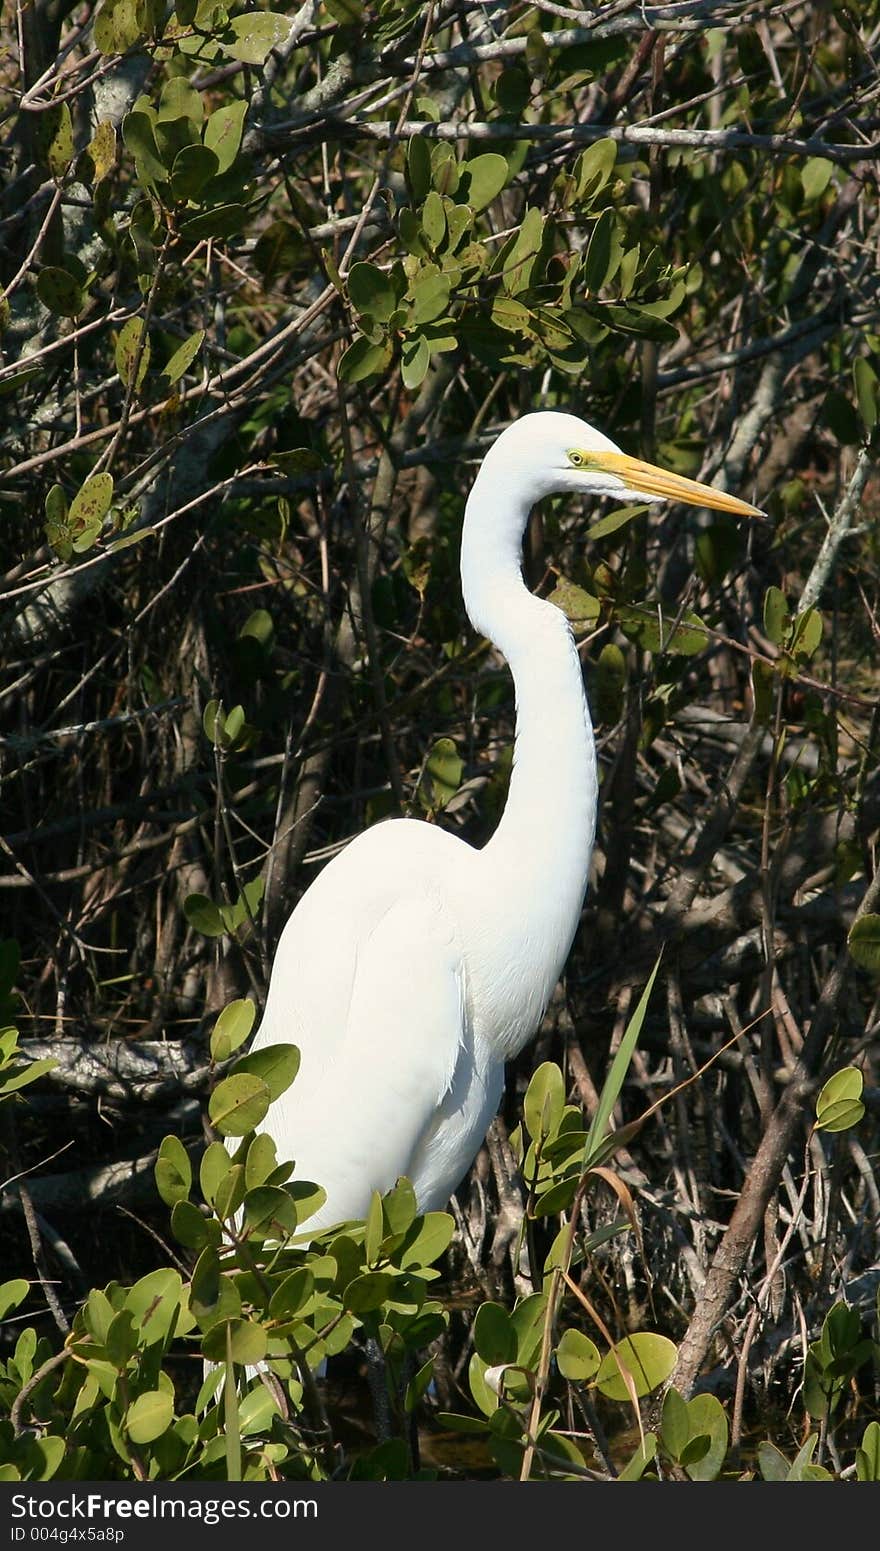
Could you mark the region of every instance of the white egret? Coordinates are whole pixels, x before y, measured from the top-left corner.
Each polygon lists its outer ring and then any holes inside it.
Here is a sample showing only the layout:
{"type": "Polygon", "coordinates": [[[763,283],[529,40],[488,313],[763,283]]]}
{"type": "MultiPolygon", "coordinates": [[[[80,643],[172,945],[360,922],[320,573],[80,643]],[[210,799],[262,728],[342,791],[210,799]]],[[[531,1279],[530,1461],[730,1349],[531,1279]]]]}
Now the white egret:
{"type": "Polygon", "coordinates": [[[505,811],[491,840],[480,851],[434,824],[408,819],[388,820],[365,831],[327,865],[296,906],[280,938],[255,1049],[286,1040],[299,1046],[302,1064],[294,1085],[272,1104],[264,1123],[282,1158],[296,1160],[296,1175],[324,1186],[327,1201],[306,1225],[315,1229],[365,1215],[373,1190],[387,1191],[401,1174],[412,1180],[420,1210],[440,1209],[468,1171],[501,1098],[504,1066],[534,1034],[570,950],[584,898],[595,831],[598,786],[595,747],[580,663],[569,624],[557,607],[530,594],[521,577],[521,540],[532,506],[547,495],[569,491],[637,501],[671,500],[747,515],[757,510],[744,501],[628,456],[592,426],[567,413],[541,412],[525,415],[502,432],[484,459],[467,502],[461,546],[462,592],[469,620],[506,656],[516,688],[516,730],[513,768],[505,811]]]}

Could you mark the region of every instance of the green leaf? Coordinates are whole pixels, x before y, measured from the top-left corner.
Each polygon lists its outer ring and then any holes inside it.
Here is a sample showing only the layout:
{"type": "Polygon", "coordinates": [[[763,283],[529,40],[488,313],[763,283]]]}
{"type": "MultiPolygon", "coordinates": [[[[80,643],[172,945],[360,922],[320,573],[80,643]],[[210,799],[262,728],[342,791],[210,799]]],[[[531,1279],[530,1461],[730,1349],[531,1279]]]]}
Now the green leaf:
{"type": "Polygon", "coordinates": [[[406,179],[411,197],[416,204],[421,205],[428,195],[431,185],[431,165],[430,148],[426,140],[421,136],[414,136],[408,141],[405,168],[406,179]]]}
{"type": "Polygon", "coordinates": [[[3,1319],[27,1297],[30,1283],[23,1278],[16,1278],[0,1284],[0,1319],[3,1319]]]}
{"type": "Polygon", "coordinates": [[[421,335],[416,338],[404,341],[402,348],[401,374],[404,385],[411,390],[420,386],[427,373],[430,362],[430,348],[426,339],[421,335]]]}
{"type": "Polygon", "coordinates": [[[104,0],[95,17],[94,30],[95,45],[103,55],[118,53],[123,54],[137,42],[143,31],[135,0],[104,0]]]}
{"type": "Polygon", "coordinates": [[[404,1406],[407,1415],[412,1414],[429,1389],[434,1377],[434,1359],[430,1356],[409,1382],[405,1393],[404,1406]]]}
{"type": "Polygon", "coordinates": [[[76,318],[83,309],[85,302],[84,294],[80,285],[66,269],[48,266],[41,270],[37,278],[36,288],[39,299],[48,310],[55,315],[76,318]]]}
{"type": "Polygon", "coordinates": [[[385,1230],[385,1222],[380,1193],[373,1190],[364,1225],[365,1229],[364,1240],[364,1257],[370,1266],[379,1259],[381,1246],[385,1230]]]}
{"type": "Polygon", "coordinates": [[[239,1048],[249,1036],[256,1016],[256,1008],[254,1003],[248,999],[237,999],[228,1004],[221,1012],[213,1028],[210,1039],[211,1059],[219,1063],[228,1060],[235,1050],[239,1048]]]}
{"type": "Polygon", "coordinates": [[[863,440],[863,430],[858,414],[846,395],[836,389],[830,389],[822,406],[821,418],[841,445],[857,445],[863,440]]]}
{"type": "Polygon", "coordinates": [[[855,361],[853,367],[854,386],[859,413],[866,431],[869,435],[874,429],[878,419],[878,378],[871,364],[863,357],[858,357],[855,361]]]}
{"type": "Polygon", "coordinates": [[[138,1343],[138,1334],[135,1328],[131,1310],[123,1309],[111,1319],[106,1336],[106,1355],[109,1362],[120,1372],[124,1370],[137,1349],[138,1343]]]}
{"type": "Polygon", "coordinates": [[[612,642],[603,647],[596,664],[595,707],[597,717],[605,726],[612,727],[617,724],[623,713],[627,681],[627,671],[626,660],[620,647],[612,642]]]}
{"type": "Polygon", "coordinates": [[[477,1406],[485,1416],[491,1417],[498,1409],[500,1403],[498,1394],[486,1384],[485,1373],[488,1365],[475,1351],[471,1356],[468,1369],[468,1378],[472,1396],[477,1406]]]}
{"type": "Polygon", "coordinates": [[[260,1132],[253,1138],[245,1159],[246,1181],[249,1190],[265,1183],[278,1167],[278,1163],[275,1144],[272,1138],[265,1132],[260,1132]]]}
{"type": "Polygon", "coordinates": [[[202,1354],[211,1361],[224,1362],[229,1354],[233,1363],[250,1366],[257,1364],[265,1357],[267,1342],[266,1332],[262,1326],[248,1319],[241,1318],[228,1321],[228,1342],[227,1337],[227,1321],[220,1321],[213,1325],[202,1341],[202,1354]]]}
{"type": "Polygon", "coordinates": [[[214,152],[204,145],[195,144],[183,147],[175,157],[171,172],[171,187],[175,199],[182,202],[196,201],[218,173],[219,161],[214,152]]]}
{"type": "Polygon", "coordinates": [[[158,122],[184,118],[188,118],[198,125],[202,123],[204,116],[204,106],[201,94],[185,76],[175,75],[166,79],[163,85],[156,117],[158,122]]]}
{"type": "Polygon", "coordinates": [[[769,1482],[780,1482],[789,1480],[790,1465],[788,1461],[778,1448],[768,1441],[758,1444],[758,1464],[762,1479],[769,1482]]]}
{"type": "Polygon", "coordinates": [[[199,1174],[200,1189],[207,1203],[212,1205],[221,1182],[232,1166],[230,1155],[222,1142],[212,1141],[206,1149],[200,1161],[199,1174]]]}
{"type": "Polygon", "coordinates": [[[375,322],[384,323],[390,319],[397,306],[397,297],[390,276],[373,263],[359,262],[352,267],[347,280],[349,298],[356,311],[375,322]]]}
{"type": "Polygon", "coordinates": [[[542,246],[544,235],[544,216],[541,208],[533,206],[526,210],[518,233],[510,248],[503,251],[502,270],[505,288],[512,294],[518,294],[527,288],[531,282],[536,260],[542,246]]]}
{"type": "Polygon", "coordinates": [[[811,203],[820,197],[825,191],[830,181],[833,170],[833,164],[830,160],[819,157],[812,157],[807,160],[801,170],[801,179],[805,201],[811,203]]]}
{"type": "Polygon", "coordinates": [[[127,320],[119,332],[115,348],[115,363],[121,380],[127,388],[133,384],[136,391],[141,388],[149,365],[151,352],[149,338],[144,336],[145,322],[141,317],[136,316],[127,320]]]}
{"type": "Polygon", "coordinates": [[[823,629],[821,613],[815,608],[810,608],[795,617],[793,630],[790,643],[790,650],[797,659],[806,660],[811,657],[821,642],[823,629]]]}
{"type": "Polygon", "coordinates": [[[791,617],[786,598],[778,587],[772,586],[767,589],[764,604],[764,630],[769,640],[775,645],[781,645],[790,625],[791,617]]]}
{"type": "Polygon", "coordinates": [[[208,1110],[211,1123],[223,1136],[243,1136],[258,1126],[264,1118],[269,1108],[271,1100],[269,1090],[261,1078],[251,1073],[244,1072],[234,1074],[223,1081],[214,1089],[209,1102],[208,1110]]]}
{"type": "Polygon", "coordinates": [[[670,1387],[665,1395],[662,1410],[660,1435],[664,1448],[673,1459],[679,1462],[691,1436],[691,1429],[687,1403],[674,1387],[670,1387]]]}
{"type": "Polygon", "coordinates": [[[528,72],[518,64],[505,62],[503,69],[492,84],[492,94],[502,114],[506,117],[520,120],[532,91],[531,81],[528,72]]]}
{"type": "Polygon", "coordinates": [[[93,528],[101,524],[112,504],[114,485],[113,477],[107,473],[101,473],[88,478],[72,501],[68,516],[68,525],[73,530],[80,528],[93,528]]]}
{"type": "Polygon", "coordinates": [[[773,701],[774,671],[771,665],[756,658],[752,663],[751,675],[755,718],[758,723],[765,726],[769,723],[772,712],[773,701]]]}
{"type": "Polygon", "coordinates": [[[688,1475],[692,1480],[705,1481],[715,1480],[721,1472],[727,1452],[729,1440],[729,1428],[726,1414],[719,1400],[713,1394],[698,1394],[687,1403],[688,1420],[691,1446],[699,1439],[706,1439],[707,1445],[697,1458],[695,1454],[685,1458],[682,1450],[681,1462],[685,1465],[688,1475]]]}
{"type": "Polygon", "coordinates": [[[652,1333],[642,1332],[624,1338],[604,1358],[596,1376],[596,1386],[606,1398],[621,1401],[629,1400],[629,1391],[621,1375],[614,1352],[633,1378],[637,1395],[643,1397],[664,1383],[673,1370],[677,1359],[677,1349],[672,1341],[663,1336],[652,1333]]]}
{"type": "Polygon", "coordinates": [[[285,1043],[273,1043],[253,1051],[236,1062],[235,1072],[250,1074],[260,1079],[265,1085],[273,1102],[292,1084],[298,1072],[300,1063],[300,1054],[296,1045],[285,1043]]]}
{"type": "Polygon", "coordinates": [[[172,168],[176,158],[182,150],[201,146],[199,125],[191,119],[185,116],[169,120],[154,121],[154,134],[157,148],[167,174],[172,168]]]}
{"type": "Polygon", "coordinates": [[[478,1308],[473,1326],[473,1339],[475,1350],[486,1365],[492,1367],[516,1362],[518,1349],[517,1334],[507,1310],[500,1304],[492,1302],[483,1302],[478,1308]]]}
{"type": "Polygon", "coordinates": [[[868,913],[858,918],[853,924],[848,934],[847,942],[850,954],[860,966],[874,973],[880,973],[880,915],[868,913]]]}
{"type": "Polygon", "coordinates": [[[661,964],[658,957],[641,997],[622,1037],[606,1080],[586,1140],[584,1154],[584,1166],[589,1167],[590,1162],[605,1137],[613,1110],[621,1091],[645,1017],[649,1000],[661,964]]]}
{"type": "Polygon", "coordinates": [[[413,299],[408,321],[411,326],[423,325],[432,322],[445,313],[449,303],[451,286],[449,275],[432,266],[425,265],[418,271],[412,283],[413,299]]]}
{"type": "Polygon", "coordinates": [[[41,159],[47,164],[53,177],[60,181],[66,174],[73,158],[74,144],[72,119],[69,105],[65,102],[60,102],[34,115],[36,132],[35,136],[41,159]]]}
{"type": "Polygon", "coordinates": [[[594,1342],[581,1332],[574,1329],[569,1329],[564,1332],[557,1348],[556,1355],[557,1365],[562,1376],[572,1382],[587,1383],[595,1376],[601,1365],[601,1355],[594,1342]]]}
{"type": "Polygon", "coordinates": [[[592,295],[596,295],[613,280],[621,263],[622,249],[615,213],[610,208],[603,211],[593,228],[583,265],[582,278],[585,289],[592,295]]]}
{"type": "Polygon", "coordinates": [[[162,374],[172,386],[187,372],[201,350],[205,337],[205,331],[200,329],[186,339],[176,350],[162,369],[162,374]]]}
{"type": "Polygon", "coordinates": [[[836,1104],[829,1104],[816,1122],[815,1131],[852,1131],[852,1126],[857,1126],[858,1122],[864,1118],[864,1104],[853,1098],[847,1098],[836,1104]]]}
{"type": "Polygon", "coordinates": [[[880,1423],[871,1420],[867,1426],[856,1454],[856,1471],[858,1481],[880,1482],[880,1423]]]}
{"type": "Polygon", "coordinates": [[[864,1083],[863,1073],[860,1068],[849,1066],[833,1074],[824,1085],[816,1099],[816,1116],[815,1129],[830,1132],[839,1132],[850,1128],[864,1117],[865,1107],[861,1100],[864,1083]]]}
{"type": "Polygon", "coordinates": [[[381,1307],[391,1294],[395,1279],[388,1273],[375,1271],[362,1274],[349,1282],[343,1295],[344,1307],[352,1313],[359,1315],[375,1311],[381,1307]]]}
{"type": "Polygon", "coordinates": [[[103,1345],[106,1341],[107,1335],[114,1316],[114,1309],[105,1293],[99,1289],[93,1288],[89,1293],[83,1306],[83,1318],[87,1329],[98,1344],[103,1345]]]}
{"type": "Polygon", "coordinates": [[[226,1173],[217,1188],[214,1200],[214,1210],[217,1218],[226,1223],[235,1217],[245,1198],[246,1190],[246,1179],[243,1165],[233,1162],[232,1166],[226,1173]]]}
{"type": "Polygon", "coordinates": [[[176,1239],[187,1248],[200,1251],[208,1244],[219,1245],[221,1236],[219,1224],[208,1218],[190,1200],[177,1200],[172,1208],[170,1221],[172,1231],[176,1239]]]}
{"type": "Polygon", "coordinates": [[[291,18],[279,13],[267,12],[250,12],[230,19],[228,32],[222,34],[219,39],[221,48],[233,58],[249,64],[262,65],[273,48],[286,42],[290,34],[292,25],[291,18]]]}
{"type": "Polygon", "coordinates": [[[171,1207],[188,1197],[192,1183],[192,1168],[189,1156],[182,1142],[175,1136],[166,1136],[161,1143],[155,1167],[155,1175],[158,1192],[165,1204],[171,1207]]]}
{"type": "Polygon", "coordinates": [[[458,200],[466,202],[475,213],[482,211],[494,200],[507,184],[510,174],[508,163],[505,157],[497,153],[485,153],[467,161],[462,165],[460,180],[456,195],[458,200]]]}
{"type": "Polygon", "coordinates": [[[615,141],[609,138],[597,141],[580,155],[574,164],[573,175],[576,186],[576,199],[589,201],[593,199],[607,183],[615,167],[617,154],[617,146],[615,141]]]}
{"type": "Polygon", "coordinates": [[[141,1278],[125,1294],[124,1307],[130,1310],[139,1334],[139,1344],[151,1345],[164,1340],[179,1314],[182,1292],[182,1282],[179,1272],[168,1267],[162,1267],[141,1278]]]}
{"type": "Polygon", "coordinates": [[[395,1252],[396,1263],[403,1269],[433,1265],[446,1250],[451,1242],[455,1229],[454,1219],[446,1211],[427,1212],[417,1219],[407,1236],[404,1246],[395,1252]]]}
{"type": "Polygon", "coordinates": [[[587,541],[594,541],[610,534],[627,525],[647,510],[644,503],[617,507],[589,527],[586,536],[587,541]]]}
{"type": "Polygon", "coordinates": [[[580,628],[591,627],[599,617],[600,609],[599,600],[584,589],[564,577],[559,577],[553,590],[546,599],[560,609],[575,626],[580,628]]]}
{"type": "Polygon", "coordinates": [[[711,587],[719,586],[738,561],[741,553],[741,538],[735,526],[719,522],[700,530],[695,538],[695,550],[698,569],[703,580],[711,587]]]}
{"type": "Polygon", "coordinates": [[[428,245],[435,250],[439,248],[445,238],[447,230],[447,222],[444,198],[433,189],[428,193],[423,206],[421,221],[421,228],[428,245]]]}
{"type": "Polygon", "coordinates": [[[159,153],[152,119],[145,111],[134,110],[123,119],[122,132],[124,144],[135,158],[138,174],[142,182],[149,184],[164,183],[167,178],[167,170],[159,153]]]}
{"type": "MultiPolygon", "coordinates": [[[[279,1414],[279,1403],[275,1395],[268,1390],[263,1384],[259,1384],[243,1398],[239,1407],[239,1430],[242,1438],[251,1435],[268,1433],[273,1424],[273,1418],[279,1414]]],[[[268,1445],[265,1457],[270,1457],[268,1450],[274,1446],[268,1445]]]]}
{"type": "Polygon", "coordinates": [[[30,1062],[25,1067],[5,1072],[0,1079],[0,1095],[7,1095],[28,1085],[52,1070],[58,1065],[57,1061],[51,1058],[41,1058],[30,1062]]]}
{"type": "Polygon", "coordinates": [[[692,656],[705,649],[708,643],[706,628],[699,616],[690,610],[685,610],[678,620],[662,615],[658,607],[618,605],[616,612],[621,630],[644,650],[656,654],[692,656]]]}
{"type": "Polygon", "coordinates": [[[128,1409],[125,1420],[126,1430],[131,1441],[137,1444],[146,1444],[160,1437],[170,1426],[173,1416],[173,1397],[164,1390],[151,1390],[140,1394],[132,1403],[128,1409]]]}
{"type": "Polygon", "coordinates": [[[181,222],[180,235],[191,240],[198,240],[209,237],[220,240],[237,234],[244,229],[248,221],[248,210],[239,203],[232,202],[215,205],[181,222]]]}
{"type": "MultiPolygon", "coordinates": [[[[287,1192],[296,1206],[298,1224],[307,1221],[326,1203],[326,1193],[323,1188],[312,1182],[304,1180],[296,1180],[287,1186],[287,1192]]],[[[283,1163],[276,1172],[276,1178],[285,1178],[289,1170],[289,1166],[283,1163]]]]}
{"type": "Polygon", "coordinates": [[[275,1320],[289,1318],[300,1310],[312,1295],[315,1285],[315,1278],[308,1266],[302,1266],[283,1279],[272,1294],[269,1306],[270,1317],[275,1320]]]}
{"type": "Polygon", "coordinates": [[[619,1475],[619,1481],[636,1481],[641,1479],[645,1471],[657,1456],[657,1439],[654,1433],[645,1434],[644,1439],[619,1475]]]}
{"type": "Polygon", "coordinates": [[[460,179],[460,168],[454,152],[449,144],[439,143],[431,147],[431,174],[433,187],[440,195],[454,196],[460,179]]]}
{"type": "Polygon", "coordinates": [[[87,181],[96,185],[109,175],[115,164],[117,144],[116,127],[110,119],[98,121],[93,137],[84,154],[85,167],[82,172],[87,181]]]}
{"type": "Polygon", "coordinates": [[[392,353],[390,344],[374,344],[364,336],[359,336],[346,350],[338,363],[338,377],[343,382],[357,383],[384,372],[391,361],[392,353]]]}
{"type": "Polygon", "coordinates": [[[208,896],[198,893],[194,893],[187,896],[184,901],[184,914],[189,925],[198,932],[209,937],[216,937],[224,934],[226,929],[219,909],[208,896]]]}
{"type": "Polygon", "coordinates": [[[207,1328],[229,1312],[240,1312],[241,1301],[236,1286],[229,1278],[221,1278],[219,1258],[216,1245],[208,1245],[201,1253],[192,1274],[190,1289],[190,1306],[202,1328],[207,1328]]]}
{"type": "Polygon", "coordinates": [[[492,322],[499,328],[508,333],[524,334],[528,337],[535,338],[532,316],[527,307],[513,297],[500,293],[494,297],[491,312],[492,322]]]}
{"type": "Polygon", "coordinates": [[[248,107],[247,100],[241,99],[221,106],[212,113],[206,122],[203,134],[204,144],[217,156],[218,172],[221,176],[232,167],[240,149],[248,107]]]}
{"type": "Polygon", "coordinates": [[[531,76],[538,80],[543,80],[550,70],[551,57],[550,50],[538,25],[533,25],[527,33],[526,41],[525,62],[531,76]]]}
{"type": "Polygon", "coordinates": [[[468,1415],[454,1413],[438,1412],[436,1420],[443,1428],[455,1433],[466,1435],[486,1435],[486,1422],[468,1415]]]}
{"type": "Polygon", "coordinates": [[[414,1188],[408,1179],[401,1177],[395,1186],[382,1197],[382,1211],[384,1234],[399,1239],[406,1234],[417,1218],[417,1202],[414,1188]]]}
{"type": "Polygon", "coordinates": [[[445,737],[435,741],[426,762],[424,774],[419,786],[419,798],[426,811],[436,811],[445,807],[460,788],[463,771],[463,762],[452,739],[445,737]]]}
{"type": "Polygon", "coordinates": [[[558,1128],[565,1104],[565,1087],[561,1071],[556,1063],[544,1062],[536,1070],[529,1083],[524,1102],[524,1115],[526,1128],[534,1141],[553,1135],[558,1128]]]}
{"type": "Polygon", "coordinates": [[[324,7],[332,17],[343,26],[356,26],[363,20],[363,0],[324,0],[324,7]]]}

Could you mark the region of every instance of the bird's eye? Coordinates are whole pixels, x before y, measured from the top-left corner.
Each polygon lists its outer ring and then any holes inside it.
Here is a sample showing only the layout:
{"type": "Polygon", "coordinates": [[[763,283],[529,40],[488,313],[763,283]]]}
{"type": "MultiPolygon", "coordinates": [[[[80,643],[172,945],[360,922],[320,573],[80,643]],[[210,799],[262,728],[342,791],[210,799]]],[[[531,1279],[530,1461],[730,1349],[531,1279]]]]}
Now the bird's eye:
{"type": "Polygon", "coordinates": [[[574,450],[570,450],[568,453],[568,457],[571,464],[576,467],[582,466],[584,462],[584,456],[580,451],[574,450]]]}

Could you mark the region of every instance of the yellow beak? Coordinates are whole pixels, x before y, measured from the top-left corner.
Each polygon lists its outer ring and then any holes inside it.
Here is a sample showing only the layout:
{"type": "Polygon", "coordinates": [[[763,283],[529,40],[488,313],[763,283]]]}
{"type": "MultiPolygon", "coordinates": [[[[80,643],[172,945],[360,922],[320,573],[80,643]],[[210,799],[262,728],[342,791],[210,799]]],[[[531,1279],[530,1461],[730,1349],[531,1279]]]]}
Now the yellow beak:
{"type": "Polygon", "coordinates": [[[620,479],[627,490],[694,506],[711,508],[744,516],[764,516],[759,508],[727,493],[622,453],[601,451],[587,453],[588,466],[620,479]]]}

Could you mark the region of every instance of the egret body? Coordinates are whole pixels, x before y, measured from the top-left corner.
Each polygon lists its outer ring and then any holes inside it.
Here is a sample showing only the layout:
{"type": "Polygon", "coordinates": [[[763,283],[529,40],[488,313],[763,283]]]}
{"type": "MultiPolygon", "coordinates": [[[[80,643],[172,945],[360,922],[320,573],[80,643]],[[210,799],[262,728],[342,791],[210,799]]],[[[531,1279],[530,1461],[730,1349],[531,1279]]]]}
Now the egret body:
{"type": "Polygon", "coordinates": [[[521,576],[522,537],[531,509],[543,496],[571,491],[636,501],[676,500],[748,515],[756,508],[726,494],[626,456],[603,434],[572,415],[541,411],[516,420],[494,441],[481,466],[466,506],[461,549],[462,589],[469,620],[506,656],[516,688],[515,755],[506,807],[494,835],[481,851],[428,822],[405,819],[388,820],[363,832],[321,872],[294,910],[280,939],[255,1049],[283,1040],[299,1046],[302,1066],[293,1086],[272,1104],[264,1123],[282,1159],[295,1159],[297,1176],[321,1184],[328,1198],[306,1225],[315,1229],[365,1215],[373,1190],[387,1191],[401,1174],[412,1180],[420,1211],[442,1208],[474,1159],[501,1097],[504,1065],[534,1035],[568,954],[582,908],[595,832],[598,787],[595,745],[579,659],[568,620],[553,604],[530,595],[521,576]]]}

